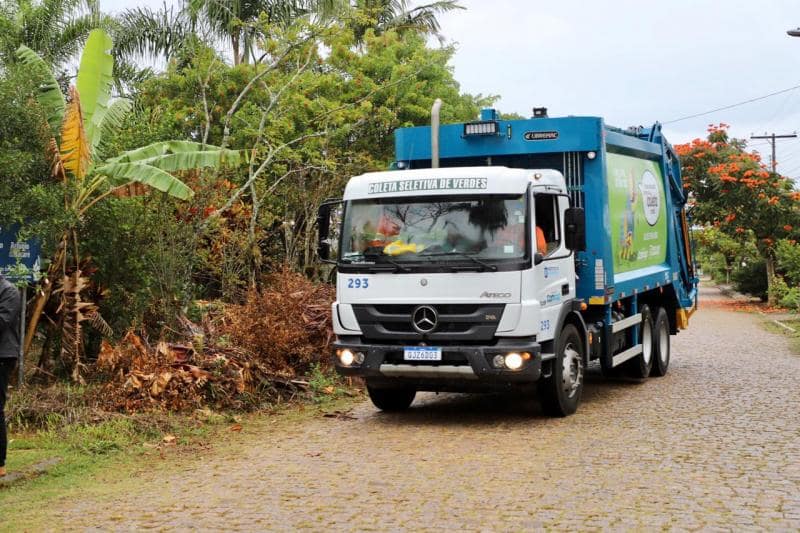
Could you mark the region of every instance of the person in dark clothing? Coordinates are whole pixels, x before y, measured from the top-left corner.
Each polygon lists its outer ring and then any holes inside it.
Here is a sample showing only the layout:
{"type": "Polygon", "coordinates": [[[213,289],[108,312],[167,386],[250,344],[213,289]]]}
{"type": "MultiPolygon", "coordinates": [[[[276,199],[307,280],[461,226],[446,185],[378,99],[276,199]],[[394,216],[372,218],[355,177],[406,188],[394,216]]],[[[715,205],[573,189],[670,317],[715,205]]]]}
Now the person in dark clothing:
{"type": "Polygon", "coordinates": [[[0,275],[0,478],[6,474],[5,465],[7,450],[7,436],[4,410],[9,379],[16,365],[20,348],[20,338],[19,317],[21,304],[19,290],[0,275]]]}

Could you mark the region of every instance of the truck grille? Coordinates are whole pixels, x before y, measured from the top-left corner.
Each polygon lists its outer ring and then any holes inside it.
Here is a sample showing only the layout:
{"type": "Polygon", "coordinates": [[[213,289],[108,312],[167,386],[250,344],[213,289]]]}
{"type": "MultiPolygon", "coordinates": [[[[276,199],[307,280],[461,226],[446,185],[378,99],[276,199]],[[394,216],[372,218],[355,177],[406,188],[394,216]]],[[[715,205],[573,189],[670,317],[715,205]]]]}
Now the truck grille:
{"type": "Polygon", "coordinates": [[[419,305],[388,305],[353,305],[354,311],[365,340],[370,341],[393,342],[399,344],[427,341],[444,344],[484,342],[492,340],[502,316],[505,305],[453,304],[429,305],[436,311],[438,318],[436,325],[431,332],[424,334],[416,330],[412,322],[412,318],[419,305]]]}

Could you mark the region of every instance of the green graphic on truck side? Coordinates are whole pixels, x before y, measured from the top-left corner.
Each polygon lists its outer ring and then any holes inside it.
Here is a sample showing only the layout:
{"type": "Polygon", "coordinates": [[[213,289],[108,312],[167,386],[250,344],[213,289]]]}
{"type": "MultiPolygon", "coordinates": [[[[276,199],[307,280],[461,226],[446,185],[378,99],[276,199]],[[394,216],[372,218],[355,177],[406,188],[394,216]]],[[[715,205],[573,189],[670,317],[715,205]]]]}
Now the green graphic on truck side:
{"type": "Polygon", "coordinates": [[[662,173],[657,163],[633,157],[610,153],[607,156],[607,167],[612,247],[614,259],[614,273],[621,273],[664,263],[666,259],[667,236],[666,205],[662,173]]]}

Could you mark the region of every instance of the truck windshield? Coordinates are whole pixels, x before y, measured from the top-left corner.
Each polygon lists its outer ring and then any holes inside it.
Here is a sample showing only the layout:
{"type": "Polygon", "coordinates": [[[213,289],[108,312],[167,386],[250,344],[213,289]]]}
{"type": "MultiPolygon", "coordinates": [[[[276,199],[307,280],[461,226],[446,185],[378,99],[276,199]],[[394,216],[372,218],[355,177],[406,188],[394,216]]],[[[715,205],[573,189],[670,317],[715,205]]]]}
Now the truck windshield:
{"type": "Polygon", "coordinates": [[[526,215],[528,208],[525,194],[519,195],[485,195],[477,197],[441,197],[364,200],[350,201],[346,207],[342,236],[341,258],[345,262],[385,262],[389,263],[429,261],[435,257],[437,262],[473,262],[478,259],[478,264],[500,260],[519,260],[526,257],[527,244],[526,215]]]}

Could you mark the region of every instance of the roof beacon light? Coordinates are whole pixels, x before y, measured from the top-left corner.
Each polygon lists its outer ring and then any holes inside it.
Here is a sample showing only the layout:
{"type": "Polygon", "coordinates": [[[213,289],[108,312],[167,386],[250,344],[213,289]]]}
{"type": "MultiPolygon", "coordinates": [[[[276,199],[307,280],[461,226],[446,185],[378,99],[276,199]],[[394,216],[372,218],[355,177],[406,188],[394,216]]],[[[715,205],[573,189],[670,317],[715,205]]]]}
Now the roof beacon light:
{"type": "Polygon", "coordinates": [[[545,107],[534,107],[533,110],[533,118],[548,118],[548,109],[545,107]]]}
{"type": "Polygon", "coordinates": [[[499,124],[495,121],[486,121],[482,122],[465,123],[464,127],[464,137],[475,136],[482,136],[497,135],[499,132],[499,124]]]}

